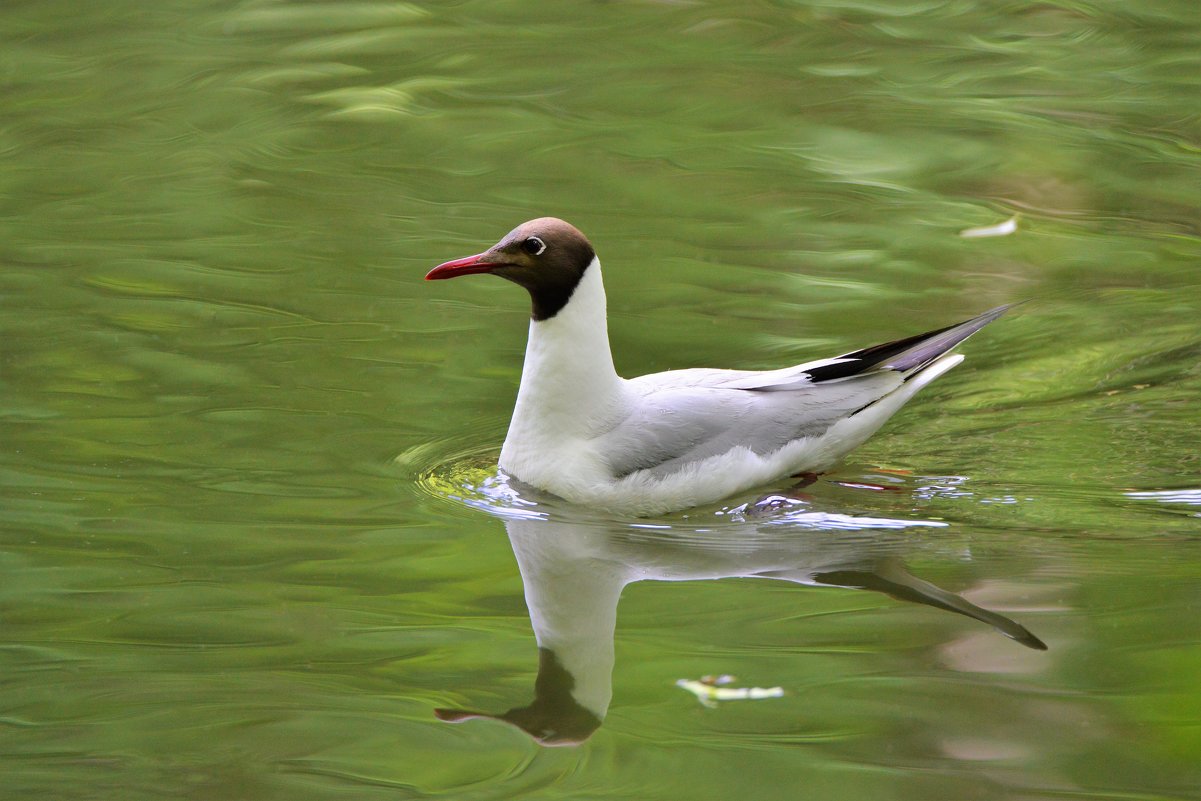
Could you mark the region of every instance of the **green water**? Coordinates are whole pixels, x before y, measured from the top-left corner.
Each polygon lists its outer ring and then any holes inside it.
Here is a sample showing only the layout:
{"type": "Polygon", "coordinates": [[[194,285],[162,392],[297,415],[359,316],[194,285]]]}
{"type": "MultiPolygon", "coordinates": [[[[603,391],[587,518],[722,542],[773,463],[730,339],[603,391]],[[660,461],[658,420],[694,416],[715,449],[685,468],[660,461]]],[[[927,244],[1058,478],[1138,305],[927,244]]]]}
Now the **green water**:
{"type": "Polygon", "coordinates": [[[0,799],[913,799],[1201,799],[1201,12],[1193,1],[1013,3],[939,1],[447,3],[45,2],[0,6],[0,799]],[[945,325],[1004,302],[1030,301],[965,344],[966,362],[927,390],[845,464],[785,504],[754,504],[777,487],[657,521],[606,520],[516,494],[493,474],[519,377],[528,303],[516,287],[485,277],[426,285],[429,266],[482,249],[524,218],[560,215],[587,231],[606,265],[614,355],[624,375],[685,366],[775,367],[945,325]],[[545,748],[519,728],[485,718],[447,724],[434,711],[529,708],[573,747],[545,748]],[[782,688],[783,697],[702,704],[676,680],[732,674],[728,688],[782,688]],[[570,682],[611,699],[585,716],[566,703],[570,682]],[[1017,216],[1015,234],[961,238],[958,233],[1017,216]],[[1040,652],[1002,635],[1019,624],[1048,645],[1040,652]],[[980,614],[983,622],[930,606],[935,597],[980,614]]]}

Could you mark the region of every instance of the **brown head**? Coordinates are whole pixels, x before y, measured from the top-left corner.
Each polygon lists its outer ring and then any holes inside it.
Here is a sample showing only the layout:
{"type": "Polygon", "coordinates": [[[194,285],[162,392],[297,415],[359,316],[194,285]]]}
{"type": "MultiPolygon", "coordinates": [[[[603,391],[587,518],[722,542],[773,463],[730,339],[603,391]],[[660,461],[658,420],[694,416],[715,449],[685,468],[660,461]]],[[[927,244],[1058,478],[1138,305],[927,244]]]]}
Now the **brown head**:
{"type": "Polygon", "coordinates": [[[565,306],[595,255],[592,246],[580,231],[565,221],[550,216],[526,222],[514,229],[485,252],[444,263],[436,267],[425,276],[427,280],[438,280],[479,273],[491,273],[523,286],[531,295],[533,320],[543,320],[553,317],[565,306]]]}

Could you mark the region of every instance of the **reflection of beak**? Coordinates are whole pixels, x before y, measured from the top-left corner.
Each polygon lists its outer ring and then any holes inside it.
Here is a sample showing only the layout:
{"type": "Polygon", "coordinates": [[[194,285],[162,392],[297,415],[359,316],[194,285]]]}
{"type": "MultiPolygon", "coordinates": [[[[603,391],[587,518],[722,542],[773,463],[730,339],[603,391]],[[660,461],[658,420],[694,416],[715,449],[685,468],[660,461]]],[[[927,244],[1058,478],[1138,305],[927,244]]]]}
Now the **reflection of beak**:
{"type": "Polygon", "coordinates": [[[458,709],[438,708],[434,710],[435,716],[440,720],[452,723],[459,723],[464,721],[478,718],[497,719],[497,716],[487,714],[482,712],[458,709]]]}
{"type": "Polygon", "coordinates": [[[543,747],[573,747],[584,743],[601,724],[601,719],[580,707],[576,707],[576,716],[561,718],[539,714],[534,709],[538,702],[528,707],[519,707],[499,715],[464,709],[436,708],[433,714],[443,722],[456,723],[477,719],[496,720],[513,726],[523,731],[543,747]]]}
{"type": "Polygon", "coordinates": [[[570,693],[576,681],[559,663],[553,651],[539,647],[539,674],[535,681],[535,699],[528,705],[510,709],[502,714],[492,714],[473,710],[444,708],[435,709],[434,714],[441,721],[456,723],[477,719],[497,720],[519,728],[543,746],[576,746],[586,741],[602,724],[602,716],[581,705],[570,693]]]}

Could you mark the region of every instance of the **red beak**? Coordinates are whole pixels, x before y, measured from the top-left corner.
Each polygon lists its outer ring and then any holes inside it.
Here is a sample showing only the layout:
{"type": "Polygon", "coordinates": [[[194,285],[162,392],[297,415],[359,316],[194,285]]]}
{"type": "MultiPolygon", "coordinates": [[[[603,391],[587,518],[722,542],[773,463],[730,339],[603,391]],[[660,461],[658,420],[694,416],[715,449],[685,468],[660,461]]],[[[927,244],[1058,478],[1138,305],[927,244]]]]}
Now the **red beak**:
{"type": "Polygon", "coordinates": [[[503,265],[499,263],[483,261],[481,257],[485,254],[477,254],[440,264],[428,272],[425,277],[426,280],[436,280],[447,279],[465,275],[487,273],[503,265]]]}

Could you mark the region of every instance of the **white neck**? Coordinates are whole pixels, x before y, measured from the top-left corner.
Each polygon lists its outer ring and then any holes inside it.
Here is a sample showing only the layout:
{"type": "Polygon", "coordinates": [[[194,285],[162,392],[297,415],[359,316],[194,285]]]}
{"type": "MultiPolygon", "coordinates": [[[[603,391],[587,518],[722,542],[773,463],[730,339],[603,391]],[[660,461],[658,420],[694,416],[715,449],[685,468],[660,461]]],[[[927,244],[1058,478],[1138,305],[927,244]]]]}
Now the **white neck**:
{"type": "Polygon", "coordinates": [[[568,303],[553,317],[539,321],[531,320],[523,374],[517,400],[518,414],[524,405],[535,405],[541,415],[552,414],[578,418],[581,410],[593,405],[607,393],[613,392],[620,380],[614,368],[607,332],[606,299],[599,260],[594,258],[576,287],[568,303]]]}
{"type": "Polygon", "coordinates": [[[606,302],[599,260],[593,259],[566,305],[552,318],[531,322],[523,372],[511,423],[501,456],[501,466],[527,482],[553,490],[553,479],[539,475],[543,470],[561,472],[562,465],[553,466],[545,459],[546,454],[571,448],[610,429],[623,413],[624,383],[614,369],[607,331],[606,302]]]}

